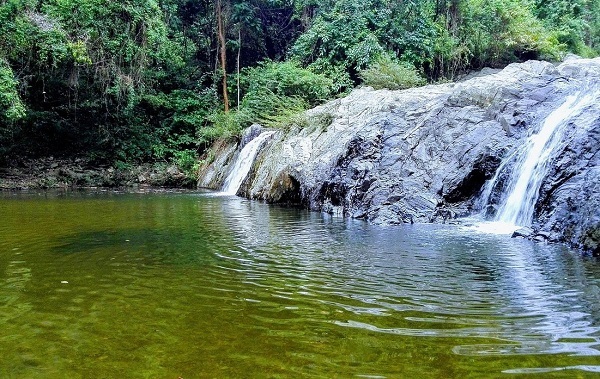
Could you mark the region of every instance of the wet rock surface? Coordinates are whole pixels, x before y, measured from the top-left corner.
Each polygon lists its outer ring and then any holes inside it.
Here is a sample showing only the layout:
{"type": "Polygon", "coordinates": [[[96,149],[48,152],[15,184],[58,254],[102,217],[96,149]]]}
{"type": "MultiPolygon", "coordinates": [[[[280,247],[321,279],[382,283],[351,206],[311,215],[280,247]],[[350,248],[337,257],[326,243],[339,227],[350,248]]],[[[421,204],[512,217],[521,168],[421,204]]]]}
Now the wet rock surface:
{"type": "Polygon", "coordinates": [[[524,227],[518,229],[513,232],[512,237],[513,238],[521,237],[524,238],[532,238],[535,234],[534,230],[528,227],[524,227]]]}
{"type": "MultiPolygon", "coordinates": [[[[261,152],[253,169],[243,185],[241,193],[249,198],[288,203],[295,202],[313,210],[339,214],[382,224],[425,222],[447,222],[476,213],[487,207],[493,212],[493,206],[478,203],[478,197],[485,182],[493,177],[501,162],[532,134],[550,112],[562,104],[568,94],[600,88],[600,60],[573,59],[558,66],[545,62],[534,61],[510,65],[500,72],[488,71],[458,83],[435,85],[401,91],[358,89],[345,98],[332,101],[307,112],[308,127],[279,132],[261,152]]],[[[595,104],[570,126],[571,130],[562,150],[552,158],[550,173],[542,186],[533,229],[552,240],[564,241],[596,253],[600,253],[600,104],[595,104]]],[[[201,176],[201,185],[216,188],[218,181],[214,173],[209,181],[201,176]]],[[[231,151],[221,147],[230,158],[216,158],[216,162],[224,163],[231,158],[231,151]]],[[[226,171],[226,163],[222,165],[213,172],[226,171]]]]}

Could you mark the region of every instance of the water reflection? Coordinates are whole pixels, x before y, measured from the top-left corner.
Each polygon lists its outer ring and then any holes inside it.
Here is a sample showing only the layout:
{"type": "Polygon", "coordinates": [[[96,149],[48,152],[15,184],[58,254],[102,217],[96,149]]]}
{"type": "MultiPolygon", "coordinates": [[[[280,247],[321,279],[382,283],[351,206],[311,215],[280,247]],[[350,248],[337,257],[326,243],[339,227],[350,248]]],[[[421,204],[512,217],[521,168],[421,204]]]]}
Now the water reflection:
{"type": "Polygon", "coordinates": [[[443,226],[423,225],[380,227],[297,209],[274,207],[240,198],[192,193],[156,194],[81,194],[58,196],[23,196],[0,199],[0,211],[5,219],[0,228],[0,317],[3,324],[0,377],[117,377],[129,372],[144,372],[147,377],[331,377],[336,376],[445,378],[484,377],[503,375],[572,375],[574,371],[591,374],[599,367],[600,273],[596,259],[583,258],[565,248],[443,226]]]}
{"type": "Polygon", "coordinates": [[[259,282],[277,275],[282,281],[271,282],[271,287],[284,288],[289,280],[302,281],[300,295],[335,298],[324,302],[351,314],[377,316],[368,323],[357,320],[330,320],[337,325],[399,335],[420,336],[493,338],[499,340],[497,345],[480,344],[457,346],[452,350],[457,354],[474,355],[548,354],[567,353],[581,355],[600,355],[599,341],[597,269],[587,273],[581,260],[563,246],[548,246],[500,236],[476,233],[465,235],[463,231],[441,226],[404,226],[387,228],[350,220],[346,221],[297,210],[282,210],[243,200],[233,199],[222,206],[228,226],[236,236],[242,251],[230,252],[245,269],[249,282],[259,282]]]}

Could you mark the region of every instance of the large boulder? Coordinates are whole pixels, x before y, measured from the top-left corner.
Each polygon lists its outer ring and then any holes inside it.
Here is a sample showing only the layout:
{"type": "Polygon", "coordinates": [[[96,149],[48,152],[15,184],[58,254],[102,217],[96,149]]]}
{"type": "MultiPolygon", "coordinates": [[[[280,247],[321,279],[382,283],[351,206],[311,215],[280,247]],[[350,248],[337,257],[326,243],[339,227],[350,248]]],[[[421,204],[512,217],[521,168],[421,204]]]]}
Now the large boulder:
{"type": "MultiPolygon", "coordinates": [[[[339,212],[348,217],[361,218],[377,223],[438,222],[478,212],[485,206],[477,201],[485,182],[493,177],[504,158],[516,149],[540,124],[550,112],[562,104],[568,94],[581,90],[583,83],[596,83],[600,75],[600,60],[573,59],[558,66],[546,62],[534,61],[510,65],[500,72],[487,71],[459,83],[434,85],[400,91],[376,90],[367,87],[354,90],[348,97],[335,100],[306,112],[306,126],[279,132],[260,154],[254,167],[241,189],[242,195],[271,202],[298,203],[317,211],[339,212]]],[[[599,120],[600,111],[594,105],[588,115],[573,123],[568,146],[556,159],[550,174],[542,187],[535,229],[589,249],[596,249],[600,240],[599,224],[600,192],[598,176],[599,120]],[[579,122],[595,124],[578,129],[579,122]]]]}
{"type": "Polygon", "coordinates": [[[344,215],[380,223],[428,222],[438,218],[440,208],[453,208],[455,215],[467,214],[472,208],[473,200],[487,179],[491,178],[506,153],[512,149],[527,132],[528,127],[553,109],[553,104],[561,100],[560,88],[554,84],[561,75],[551,63],[533,61],[509,66],[501,72],[478,77],[455,84],[434,85],[402,91],[374,90],[370,88],[358,88],[347,97],[333,101],[307,112],[309,127],[283,134],[262,153],[268,162],[257,167],[245,193],[248,197],[271,200],[270,193],[277,189],[278,178],[284,173],[298,182],[301,201],[314,210],[323,210],[324,203],[341,207],[344,215]],[[321,124],[319,120],[329,120],[328,124],[321,124]]]}

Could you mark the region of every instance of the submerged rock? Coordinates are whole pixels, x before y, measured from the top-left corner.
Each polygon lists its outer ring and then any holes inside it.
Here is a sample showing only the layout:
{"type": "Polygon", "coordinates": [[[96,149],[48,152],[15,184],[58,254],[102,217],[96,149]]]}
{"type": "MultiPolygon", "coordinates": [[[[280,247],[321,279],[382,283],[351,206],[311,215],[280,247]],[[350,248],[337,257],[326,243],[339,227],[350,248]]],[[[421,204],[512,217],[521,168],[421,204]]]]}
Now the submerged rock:
{"type": "MultiPolygon", "coordinates": [[[[386,224],[421,222],[444,222],[480,211],[485,206],[493,211],[494,205],[478,204],[477,200],[485,182],[492,178],[505,157],[511,154],[570,93],[581,91],[584,85],[599,88],[600,60],[573,59],[558,66],[538,61],[510,65],[500,72],[488,71],[460,83],[433,85],[401,91],[375,90],[367,87],[354,90],[348,97],[335,100],[306,112],[307,128],[293,127],[287,132],[280,131],[260,154],[240,193],[247,197],[277,203],[296,203],[317,211],[340,212],[345,216],[386,224]]],[[[551,172],[544,182],[536,214],[536,229],[559,233],[561,239],[590,250],[600,249],[600,104],[596,104],[571,126],[572,130],[562,152],[553,160],[551,172]],[[579,129],[578,122],[594,124],[579,129]]],[[[222,168],[204,168],[209,174],[201,177],[200,184],[218,189],[218,173],[226,170],[226,163],[235,147],[219,147],[224,153],[213,160],[222,168]]]]}

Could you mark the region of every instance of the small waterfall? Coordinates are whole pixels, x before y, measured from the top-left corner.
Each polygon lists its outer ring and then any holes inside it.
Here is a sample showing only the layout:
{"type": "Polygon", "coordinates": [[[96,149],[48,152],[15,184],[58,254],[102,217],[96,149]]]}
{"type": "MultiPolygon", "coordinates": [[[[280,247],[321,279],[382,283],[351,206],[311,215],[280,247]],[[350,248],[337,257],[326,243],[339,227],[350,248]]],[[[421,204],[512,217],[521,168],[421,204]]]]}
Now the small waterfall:
{"type": "Polygon", "coordinates": [[[570,95],[563,104],[552,112],[544,121],[538,133],[529,137],[522,147],[504,161],[497,171],[496,175],[484,189],[482,196],[484,204],[488,204],[493,189],[502,171],[508,166],[507,162],[515,162],[509,177],[494,220],[504,225],[523,226],[531,225],[536,204],[543,179],[547,175],[554,152],[558,150],[564,140],[566,128],[572,118],[581,113],[584,108],[593,103],[595,97],[592,93],[584,96],[580,95],[570,95]]]}
{"type": "Polygon", "coordinates": [[[273,131],[268,131],[262,133],[249,142],[240,152],[233,166],[223,184],[222,191],[226,194],[235,195],[239,189],[242,183],[248,174],[260,149],[270,136],[271,137],[275,132],[273,131]]]}

